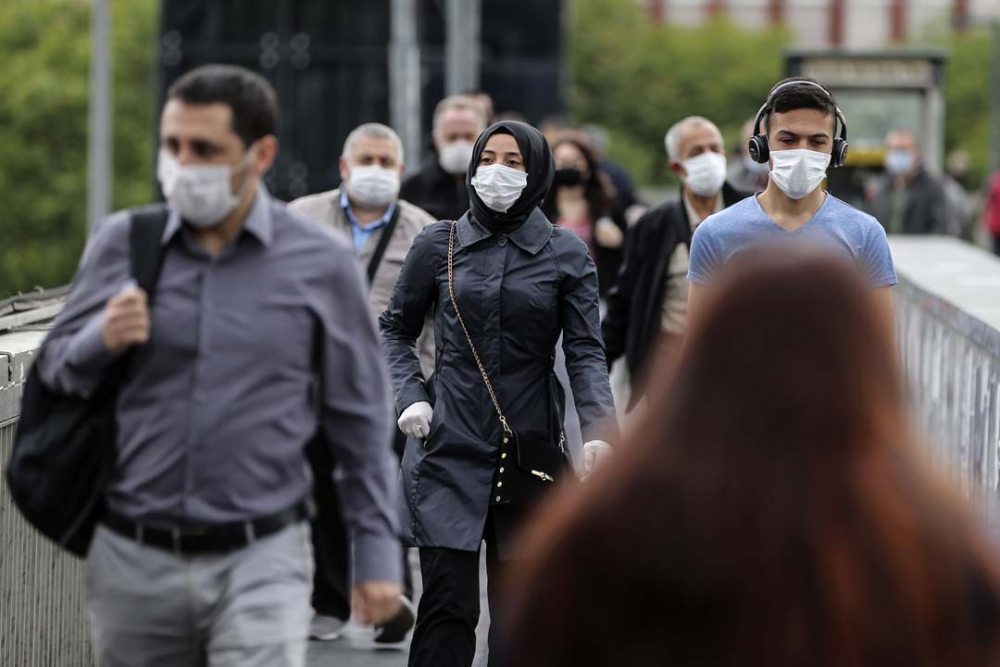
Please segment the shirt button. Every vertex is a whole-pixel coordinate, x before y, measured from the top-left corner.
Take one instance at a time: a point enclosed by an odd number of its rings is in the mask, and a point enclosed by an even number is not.
[[[507,243],[507,237],[505,236],[500,236],[498,240],[498,245],[501,247],[505,247]]]
[[[504,471],[504,467],[500,467],[499,472],[502,474]]]
[[[501,458],[504,459],[508,456],[507,455],[506,453],[502,453]]]
[[[502,481],[500,482],[498,482],[497,486],[498,488],[502,487]]]
[[[496,502],[499,502],[501,500],[501,496],[497,495],[499,496],[496,496]]]

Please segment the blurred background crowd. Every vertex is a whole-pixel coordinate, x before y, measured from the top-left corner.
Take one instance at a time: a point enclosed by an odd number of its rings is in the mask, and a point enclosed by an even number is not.
[[[835,194],[878,215],[891,233],[950,233],[991,247],[1000,233],[999,181],[989,179],[998,162],[1000,5],[991,0],[910,0],[810,3],[781,0],[746,2],[678,0],[548,0],[523,4],[514,12],[507,3],[389,2],[131,0],[111,3],[107,37],[111,77],[109,211],[155,199],[156,116],[167,85],[195,65],[216,61],[242,63],[265,74],[277,88],[282,105],[281,156],[267,183],[274,194],[288,200],[338,185],[337,158],[347,132],[366,121],[386,122],[402,134],[410,177],[438,158],[442,142],[432,137],[432,113],[447,93],[477,93],[489,117],[523,119],[540,127],[552,143],[560,166],[588,166],[587,204],[613,224],[596,226],[591,241],[604,275],[613,276],[621,234],[646,206],[661,202],[678,189],[663,144],[664,131],[679,119],[696,113],[710,118],[721,128],[729,155],[730,182],[740,190],[760,189],[763,176],[745,156],[748,125],[770,85],[787,73],[813,76],[831,87],[850,121],[852,157],[830,186]],[[68,283],[87,235],[88,84],[93,43],[91,0],[8,0],[0,11],[0,42],[6,55],[0,129],[5,155],[0,175],[2,243],[0,247],[0,296]],[[478,11],[481,28],[456,45],[447,27],[468,19],[448,13]],[[465,78],[455,76],[449,63],[473,60]],[[546,212],[557,215],[558,197],[552,197]]]

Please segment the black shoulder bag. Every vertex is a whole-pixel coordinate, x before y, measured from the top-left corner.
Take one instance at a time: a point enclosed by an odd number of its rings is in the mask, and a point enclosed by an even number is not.
[[[557,425],[559,436],[558,443],[553,443],[548,431],[523,431],[519,433],[511,428],[505,416],[458,307],[454,285],[453,257],[456,225],[453,221],[451,226],[448,249],[448,277],[450,301],[496,411],[502,428],[502,441],[500,449],[500,460],[491,494],[491,504],[525,504],[534,500],[565,473],[571,473],[572,467],[565,452],[565,435],[561,424]],[[515,466],[508,465],[512,458]]]
[[[107,377],[90,398],[61,395],[42,384],[36,365],[32,365],[24,386],[20,416],[11,456],[7,466],[6,479],[13,501],[28,522],[45,536],[80,558],[86,555],[103,506],[104,493],[114,466],[116,447],[114,411],[118,390],[131,354],[109,368]],[[163,258],[162,237],[168,214],[163,205],[132,211],[130,233],[131,273],[152,302]]]

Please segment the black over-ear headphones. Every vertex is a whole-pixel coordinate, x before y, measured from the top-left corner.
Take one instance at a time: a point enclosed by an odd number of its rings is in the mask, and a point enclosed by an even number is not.
[[[773,100],[776,94],[784,88],[796,85],[812,86],[820,89],[833,101],[832,95],[821,85],[812,81],[804,80],[796,80],[781,84],[771,91],[766,102],[760,109],[756,115],[752,138],[749,143],[749,156],[757,163],[768,163],[770,155],[770,150],[767,135],[761,133],[761,124],[765,116],[772,111]],[[839,136],[834,139],[830,166],[834,168],[842,166],[846,160],[848,151],[847,130],[846,121],[840,109],[835,106],[835,116],[840,125]]]

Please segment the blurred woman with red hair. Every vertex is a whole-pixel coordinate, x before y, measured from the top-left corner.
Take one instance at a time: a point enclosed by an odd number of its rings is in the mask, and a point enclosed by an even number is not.
[[[565,494],[544,510],[525,540],[526,560],[512,584],[507,628],[512,651],[510,664],[525,667],[688,665],[878,667],[893,665],[945,667],[1000,664],[1000,578],[987,542],[962,504],[921,467],[908,426],[892,335],[875,308],[865,283],[850,267],[824,255],[776,252],[749,251],[732,264],[703,318],[695,323],[672,381],[653,392],[645,421],[611,464],[577,495]]]

